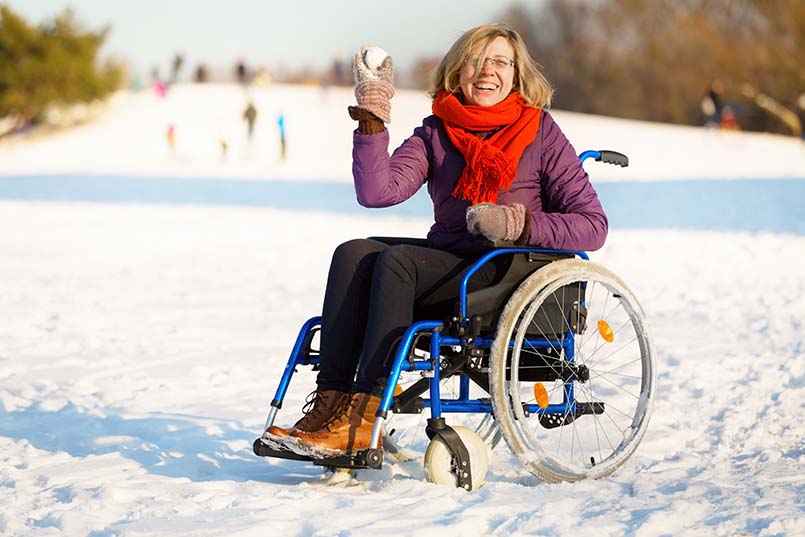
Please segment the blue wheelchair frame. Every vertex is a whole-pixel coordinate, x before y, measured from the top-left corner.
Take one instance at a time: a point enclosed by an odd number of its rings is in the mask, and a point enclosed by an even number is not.
[[[488,349],[492,346],[494,339],[477,335],[480,329],[472,330],[473,319],[467,313],[467,289],[470,278],[485,264],[497,256],[522,253],[549,254],[578,257],[585,260],[590,260],[586,252],[524,247],[499,247],[491,250],[475,261],[465,272],[460,283],[458,302],[458,315],[453,320],[460,328],[461,337],[441,335],[445,327],[443,321],[416,321],[409,326],[400,342],[376,416],[382,418],[375,421],[369,449],[370,456],[363,455],[358,462],[349,463],[345,466],[379,468],[382,463],[381,438],[382,426],[393,404],[394,392],[403,371],[429,371],[429,399],[422,398],[423,407],[430,408],[431,419],[441,418],[443,413],[492,413],[492,403],[470,398],[470,377],[459,371],[459,393],[456,399],[442,399],[440,391],[440,370],[441,348],[452,347]],[[321,316],[315,316],[306,321],[300,329],[274,398],[271,403],[264,430],[272,425],[278,411],[281,407],[293,374],[299,365],[317,366],[320,360],[309,347],[315,332],[320,328]],[[578,410],[574,395],[574,382],[565,382],[563,401],[543,408],[536,404],[525,405],[523,409],[532,414],[551,414],[572,415]],[[564,350],[564,361],[573,362],[575,353],[573,331],[569,328],[560,340],[526,337],[525,342],[535,348],[550,348]],[[627,156],[611,151],[585,151],[578,156],[582,163],[589,158],[622,166],[628,166]],[[418,359],[413,353],[417,337],[424,334],[430,335],[429,359]],[[258,451],[259,438],[255,443],[255,453]]]

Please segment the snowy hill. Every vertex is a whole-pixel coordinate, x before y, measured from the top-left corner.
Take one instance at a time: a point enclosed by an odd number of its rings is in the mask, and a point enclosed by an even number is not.
[[[503,444],[494,450],[486,486],[472,493],[427,483],[420,462],[390,464],[337,484],[324,478],[319,468],[299,462],[257,459],[251,452],[300,324],[319,312],[331,252],[342,240],[369,235],[407,235],[430,224],[426,219],[243,207],[0,201],[0,536],[286,536],[675,535],[804,535],[805,433],[800,415],[805,405],[805,277],[805,236],[790,235],[613,229],[605,247],[592,257],[621,276],[637,294],[652,324],[658,355],[658,390],[652,421],[644,440],[623,468],[607,479],[557,485],[542,483],[525,471]],[[59,135],[0,144],[0,174],[11,176],[43,173],[349,181],[351,122],[343,110],[353,101],[349,90],[275,86],[253,91],[260,113],[255,141],[248,146],[241,114],[246,102],[241,88],[231,86],[183,86],[161,99],[150,93],[117,95],[100,121]],[[609,147],[631,154],[633,167],[597,172],[593,180],[639,179],[804,177],[805,157],[799,141],[769,135],[716,132],[555,112],[577,149]],[[429,110],[426,98],[402,91],[394,99],[393,138],[401,141]],[[294,422],[313,381],[312,373],[300,369],[277,421],[282,424]],[[281,111],[288,124],[289,159],[279,163],[275,119]],[[176,154],[172,154],[164,137],[168,124],[175,124]],[[221,161],[220,137],[229,141],[229,159]]]
[[[322,88],[314,86],[272,86],[251,88],[248,92],[237,85],[175,85],[163,99],[151,91],[118,94],[109,102],[106,113],[99,121],[71,131],[25,144],[0,144],[0,174],[55,173],[188,176],[351,181],[351,133],[355,126],[346,113],[346,107],[354,102],[351,88]],[[638,180],[722,178],[777,178],[805,176],[805,144],[794,138],[768,134],[709,131],[703,128],[666,125],[553,111],[560,125],[579,152],[586,149],[613,149],[631,156],[629,169],[602,169],[596,173],[595,180]],[[391,146],[396,147],[430,112],[430,100],[421,92],[399,90],[392,101]],[[249,97],[258,110],[254,139],[249,144],[242,115]],[[279,161],[278,115],[285,117],[288,146],[288,160]],[[165,137],[170,124],[175,128],[175,152],[170,150]],[[222,160],[221,140],[228,144],[228,159]]]

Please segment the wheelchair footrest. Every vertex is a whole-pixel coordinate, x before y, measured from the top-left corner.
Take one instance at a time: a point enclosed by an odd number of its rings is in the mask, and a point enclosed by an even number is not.
[[[309,456],[299,454],[289,449],[283,449],[279,447],[274,447],[264,444],[260,438],[257,438],[253,444],[253,451],[257,456],[266,457],[270,457],[304,461],[313,461],[313,458]]]
[[[331,457],[321,458],[315,458],[311,456],[301,454],[280,446],[268,446],[259,438],[253,442],[253,451],[258,456],[279,458],[309,462],[319,466],[354,469],[381,469],[383,460],[383,453],[382,449],[369,449],[358,451],[354,453]]]
[[[572,413],[544,413],[539,415],[539,422],[542,427],[547,429],[551,429],[570,424],[581,416],[589,414],[604,414],[604,403],[600,402],[578,402],[575,404],[576,410]]]
[[[313,459],[312,461],[314,465],[338,468],[359,469],[381,469],[383,460],[383,453],[381,449],[367,449],[351,454],[327,458]]]

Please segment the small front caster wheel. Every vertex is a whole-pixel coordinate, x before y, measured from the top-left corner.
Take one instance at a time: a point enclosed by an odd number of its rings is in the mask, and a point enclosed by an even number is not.
[[[455,487],[459,486],[458,472],[467,472],[467,467],[460,468],[457,460],[445,443],[440,437],[435,436],[430,442],[425,453],[424,463],[427,479],[431,482]],[[469,469],[471,474],[472,490],[476,490],[483,485],[488,468],[488,452],[487,447],[481,437],[468,428],[461,426],[453,427],[469,453]]]

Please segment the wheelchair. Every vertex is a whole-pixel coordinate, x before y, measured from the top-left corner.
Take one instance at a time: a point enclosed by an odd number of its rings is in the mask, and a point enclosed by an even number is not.
[[[495,245],[464,271],[453,311],[444,312],[441,318],[414,321],[407,329],[398,346],[379,409],[368,449],[331,458],[318,458],[269,445],[258,438],[253,445],[255,455],[299,460],[330,468],[381,469],[385,459],[398,463],[423,457],[428,480],[471,490],[482,485],[491,451],[503,440],[527,471],[549,483],[609,476],[633,454],[647,429],[652,412],[656,381],[655,351],[647,318],[634,294],[621,279],[582,252]],[[321,317],[312,317],[301,327],[268,413],[264,431],[273,424],[297,367],[319,364],[318,334]],[[534,269],[516,281],[504,279],[488,287],[468,293],[468,282],[481,266],[499,256],[511,256],[519,263],[532,264]],[[629,158],[615,151],[586,151],[578,157],[626,167]],[[424,244],[424,240],[375,237],[382,242]],[[424,411],[431,413],[423,428]],[[449,426],[444,415],[453,415]]]

